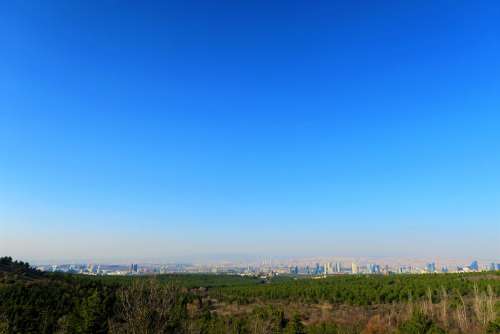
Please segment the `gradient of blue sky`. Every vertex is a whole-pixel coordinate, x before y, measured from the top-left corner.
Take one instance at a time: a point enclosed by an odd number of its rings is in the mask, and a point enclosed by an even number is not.
[[[459,256],[500,257],[500,4],[493,1],[319,1],[104,1],[7,1],[0,4],[0,253],[25,259],[167,257],[207,254]]]

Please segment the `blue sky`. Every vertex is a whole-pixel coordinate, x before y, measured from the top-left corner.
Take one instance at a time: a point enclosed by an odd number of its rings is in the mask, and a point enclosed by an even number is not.
[[[24,259],[102,258],[170,258],[209,254],[391,256],[463,256],[500,258],[500,22],[500,5],[492,1],[376,1],[106,1],[11,1],[0,4],[0,252]]]

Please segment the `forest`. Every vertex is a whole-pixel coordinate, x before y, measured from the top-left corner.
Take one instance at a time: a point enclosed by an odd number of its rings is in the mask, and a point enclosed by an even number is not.
[[[184,334],[239,333],[259,334],[270,333],[309,333],[313,334],[356,333],[500,333],[500,272],[488,272],[461,274],[389,275],[342,275],[320,279],[283,277],[268,280],[255,277],[243,277],[232,275],[198,274],[176,274],[132,277],[88,276],[73,274],[39,272],[26,263],[3,257],[0,261],[0,334],[15,333],[128,333],[132,334],[180,333]]]

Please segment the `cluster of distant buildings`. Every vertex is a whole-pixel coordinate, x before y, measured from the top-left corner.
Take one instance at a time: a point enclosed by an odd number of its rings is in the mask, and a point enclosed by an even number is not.
[[[52,272],[60,272],[87,275],[113,275],[117,276],[138,275],[164,274],[169,273],[178,273],[189,272],[189,266],[184,264],[156,265],[131,263],[130,265],[110,264],[71,264],[49,265],[41,265],[35,268],[41,271]]]
[[[360,264],[352,261],[349,265],[345,265],[341,262],[330,262],[301,265],[272,264],[266,263],[259,265],[224,264],[220,265],[166,264],[141,264],[133,263],[129,265],[101,264],[78,264],[44,265],[36,268],[43,271],[75,273],[86,275],[148,275],[174,273],[203,273],[226,274],[254,276],[300,275],[316,277],[323,277],[329,275],[362,274],[408,274],[443,273],[454,272],[458,273],[500,270],[500,263],[484,263],[480,265],[477,261],[473,261],[467,266],[456,266],[451,269],[445,264],[437,268],[435,261],[428,263],[424,266],[412,265],[382,265],[375,263]]]
[[[291,266],[289,269],[289,273],[295,275],[309,275],[316,276],[342,274],[407,274],[412,273],[416,274],[433,273],[445,273],[454,272],[458,273],[500,270],[500,263],[494,263],[494,262],[480,266],[476,260],[467,266],[457,266],[452,271],[445,264],[438,269],[435,262],[428,263],[423,267],[411,265],[400,265],[395,267],[387,265],[382,266],[375,263],[369,263],[365,265],[360,265],[354,261],[349,266],[345,266],[340,262],[328,262],[321,265],[318,262],[314,267],[306,266],[301,267],[297,266]]]
[[[319,276],[323,275],[346,274],[373,274],[380,273],[385,269],[381,269],[380,265],[376,264],[370,264],[363,266],[358,265],[356,262],[352,262],[350,266],[347,267],[342,264],[342,262],[328,262],[321,265],[317,262],[313,267],[306,265],[305,267],[293,266],[289,267],[289,273],[296,275],[306,275]],[[387,267],[387,271],[389,270]]]
[[[464,272],[468,272],[489,271],[493,271],[500,270],[500,263],[491,262],[491,263],[480,266],[477,260],[473,260],[469,266],[457,266],[455,272],[463,273]],[[439,272],[434,262],[426,265],[425,271],[429,273],[435,273],[437,272],[446,273],[450,272],[447,266],[442,266]]]

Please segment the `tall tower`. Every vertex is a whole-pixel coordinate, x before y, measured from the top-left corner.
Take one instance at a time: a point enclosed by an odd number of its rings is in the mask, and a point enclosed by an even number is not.
[[[359,273],[359,269],[357,263],[353,262],[352,262],[351,266],[351,270],[352,274],[357,274]]]
[[[324,264],[324,274],[328,275],[331,274],[332,274],[332,264],[329,262],[328,262]]]

